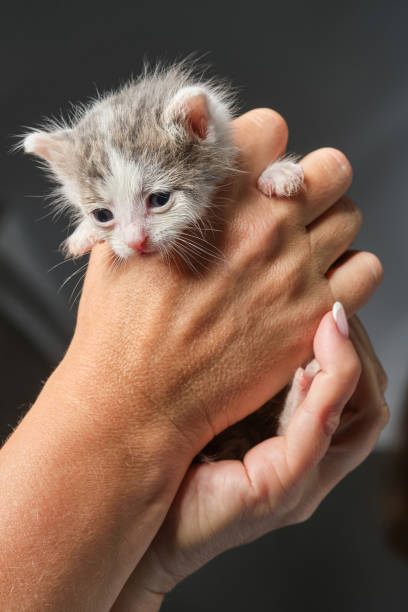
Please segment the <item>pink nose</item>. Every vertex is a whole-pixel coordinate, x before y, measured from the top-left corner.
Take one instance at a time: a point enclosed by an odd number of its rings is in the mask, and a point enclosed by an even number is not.
[[[142,252],[145,246],[146,246],[147,238],[148,237],[145,237],[138,241],[136,241],[128,242],[128,246],[134,250],[140,252]]]

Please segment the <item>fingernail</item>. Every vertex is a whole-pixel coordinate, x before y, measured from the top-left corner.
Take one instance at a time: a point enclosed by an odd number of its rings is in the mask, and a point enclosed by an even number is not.
[[[349,327],[345,311],[343,305],[338,301],[334,303],[332,311],[333,317],[336,323],[338,329],[341,334],[347,338],[349,337]]]

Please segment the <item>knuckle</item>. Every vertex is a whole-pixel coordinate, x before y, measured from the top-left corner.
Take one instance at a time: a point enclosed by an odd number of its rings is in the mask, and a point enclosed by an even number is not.
[[[380,388],[383,393],[387,390],[389,379],[388,381],[388,376],[382,367],[381,368],[379,375],[379,380]]]
[[[363,219],[362,211],[358,207],[351,199],[346,196],[342,196],[339,201],[339,204],[344,211],[353,219],[353,223],[357,224],[360,228],[362,223]]]
[[[351,183],[353,176],[353,170],[350,162],[343,152],[337,149],[331,147],[327,147],[321,150],[326,156],[335,162],[341,172],[348,178],[350,183]]]
[[[248,117],[254,124],[263,129],[271,128],[275,132],[280,132],[281,137],[287,139],[288,135],[288,127],[286,122],[284,118],[277,112],[269,108],[260,108],[252,110],[248,113]]]
[[[344,221],[345,221],[344,217],[348,218],[347,219],[347,224],[348,230],[352,232],[355,237],[361,228],[363,220],[363,216],[361,211],[354,202],[347,197],[343,196],[338,202],[340,213],[343,217],[342,224],[345,225]]]
[[[343,199],[348,209],[353,216],[355,220],[356,223],[361,227],[363,220],[363,215],[362,211],[355,203],[355,202],[346,196],[343,196]]]
[[[378,411],[378,417],[381,428],[381,429],[385,428],[388,423],[389,423],[390,417],[390,410],[388,404],[384,401],[381,405]]]
[[[368,269],[369,269],[373,277],[375,285],[379,285],[383,278],[383,267],[381,262],[377,256],[369,252],[364,252],[365,264]]]
[[[353,203],[354,208],[353,213],[355,219],[355,223],[358,230],[360,230],[362,226],[363,222],[363,214],[360,208],[359,208]]]

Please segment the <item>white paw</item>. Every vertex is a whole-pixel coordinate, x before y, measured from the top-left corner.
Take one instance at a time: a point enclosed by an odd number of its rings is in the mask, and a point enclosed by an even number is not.
[[[303,185],[304,179],[304,175],[303,168],[290,157],[280,159],[268,166],[258,179],[257,185],[258,189],[268,197],[290,197],[299,192]]]
[[[90,251],[94,245],[100,241],[100,237],[96,234],[88,236],[87,238],[76,236],[75,233],[66,239],[63,244],[63,251],[66,257],[79,257]]]
[[[320,366],[316,359],[314,359],[304,368],[298,368],[292,381],[291,386],[286,398],[283,409],[279,418],[278,435],[283,435],[285,432],[289,422],[298,407],[306,397],[315,376],[320,370]]]

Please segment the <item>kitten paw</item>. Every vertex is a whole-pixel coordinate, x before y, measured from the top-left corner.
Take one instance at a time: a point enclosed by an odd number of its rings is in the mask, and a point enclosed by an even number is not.
[[[62,249],[65,257],[71,257],[75,258],[83,255],[90,251],[94,245],[100,242],[103,242],[97,234],[89,235],[85,237],[77,234],[75,232],[70,236],[63,242]]]
[[[95,244],[103,241],[101,234],[97,231],[93,222],[86,216],[79,224],[71,235],[66,239],[62,245],[62,249],[65,257],[78,257],[90,251]]]
[[[303,169],[299,164],[294,161],[294,158],[287,157],[276,161],[268,166],[258,179],[257,184],[258,189],[268,197],[290,197],[299,192],[303,185],[304,181],[304,174]]]
[[[316,359],[313,359],[307,366],[305,369],[299,367],[295,374],[289,391],[286,397],[285,403],[279,419],[278,435],[283,435],[292,416],[298,407],[305,398],[316,374],[320,371],[320,366]]]

